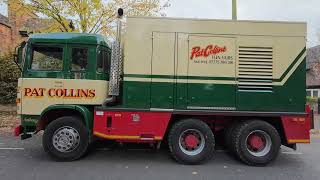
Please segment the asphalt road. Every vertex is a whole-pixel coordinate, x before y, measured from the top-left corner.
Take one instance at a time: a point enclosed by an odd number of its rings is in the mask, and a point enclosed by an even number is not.
[[[157,152],[139,147],[124,147],[122,148],[99,144],[94,146],[87,156],[80,160],[73,162],[54,162],[44,153],[41,144],[41,136],[39,135],[27,140],[23,141],[9,135],[0,134],[0,180],[21,180],[25,179],[40,180],[60,180],[64,179],[73,180],[116,180],[120,179],[141,180],[172,180],[176,179],[191,180],[199,179],[203,180],[240,179],[251,180],[266,179],[297,180],[295,179],[316,180],[320,180],[320,138],[313,138],[311,145],[299,145],[297,151],[282,147],[281,152],[277,160],[266,167],[252,167],[244,165],[231,157],[224,151],[218,150],[213,159],[205,164],[191,166],[178,164],[170,158],[169,153],[164,149]]]

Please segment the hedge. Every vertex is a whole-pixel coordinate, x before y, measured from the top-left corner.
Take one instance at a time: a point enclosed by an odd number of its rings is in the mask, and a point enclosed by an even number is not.
[[[0,104],[6,104],[15,103],[16,95],[16,93],[17,81],[21,74],[19,69],[15,63],[13,61],[13,57],[12,53],[10,53],[0,56]]]

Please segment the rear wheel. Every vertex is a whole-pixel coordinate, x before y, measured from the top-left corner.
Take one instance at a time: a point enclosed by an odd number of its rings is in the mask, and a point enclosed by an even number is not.
[[[57,160],[62,161],[70,161],[78,159],[85,154],[88,147],[89,137],[88,131],[81,121],[78,117],[66,116],[67,117],[62,117],[55,120],[48,125],[45,130],[43,137],[43,147],[46,152],[52,157]]]
[[[258,120],[248,121],[240,123],[234,130],[233,137],[232,135],[233,148],[236,155],[240,160],[249,165],[255,165],[262,166],[267,164],[276,158],[278,154],[280,148],[281,142],[280,137],[277,131],[273,126],[266,122]]]
[[[234,130],[238,124],[238,123],[233,122],[233,123],[228,126],[225,130],[224,135],[224,142],[226,149],[227,147],[228,153],[229,151],[232,155],[234,153],[233,148],[232,137],[232,133],[233,135]]]
[[[171,129],[169,133],[168,140],[169,147],[171,154],[174,159],[180,163],[187,164],[198,164],[203,162],[211,158],[213,154],[215,142],[213,133],[207,124],[199,120],[193,119],[185,119],[187,120],[182,120],[176,123]]]

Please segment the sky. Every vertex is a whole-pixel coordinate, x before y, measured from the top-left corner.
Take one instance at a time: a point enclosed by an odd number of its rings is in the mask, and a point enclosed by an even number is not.
[[[320,44],[319,40],[320,38],[320,0],[238,0],[237,6],[238,14],[238,20],[260,20],[293,21],[302,21],[307,22],[308,33],[307,34],[307,46],[312,47]],[[171,6],[167,10],[167,16],[172,17],[202,18],[217,19],[232,19],[232,0],[171,0]]]
[[[320,44],[320,9],[319,11],[320,4],[320,0],[238,0],[238,20],[265,20],[288,21],[302,21],[307,22],[308,29],[307,38],[307,46],[312,47]],[[166,11],[167,16],[172,17],[200,18],[219,19],[231,19],[232,9],[232,0],[170,0],[171,5]],[[7,13],[6,7],[2,5],[0,8],[0,13],[6,15]]]

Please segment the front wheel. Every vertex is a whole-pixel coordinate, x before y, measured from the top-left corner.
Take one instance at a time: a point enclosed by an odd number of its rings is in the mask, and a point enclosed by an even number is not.
[[[178,162],[184,164],[198,164],[203,162],[211,158],[213,154],[215,142],[213,133],[207,124],[199,120],[193,119],[185,119],[187,120],[182,120],[173,125],[169,133],[168,140],[169,148],[171,152],[172,157]]]
[[[43,147],[45,151],[52,157],[56,160],[61,161],[72,161],[78,159],[84,155],[88,147],[89,137],[88,131],[81,121],[81,120],[76,117],[70,116],[65,116],[67,117],[62,117],[55,120],[49,124],[46,128],[44,132],[43,139]]]

